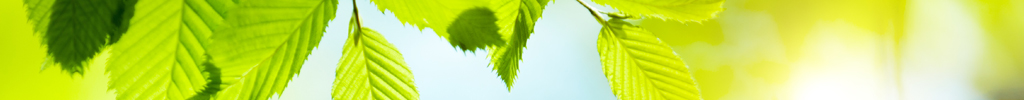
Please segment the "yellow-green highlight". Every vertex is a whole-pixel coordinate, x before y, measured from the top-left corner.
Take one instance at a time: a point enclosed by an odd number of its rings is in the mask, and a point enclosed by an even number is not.
[[[59,67],[41,69],[42,65],[46,58],[45,48],[40,45],[40,36],[33,34],[27,19],[25,9],[22,5],[22,0],[5,0],[0,2],[0,13],[5,14],[0,17],[0,29],[5,31],[0,33],[0,47],[4,47],[0,51],[0,65],[0,85],[0,100],[73,100],[78,99],[101,100],[112,99],[116,95],[111,91],[106,90],[107,79],[103,73],[104,60],[94,60],[89,63],[84,75],[77,75],[70,76],[62,71]],[[108,58],[109,54],[103,53],[98,55],[95,59],[103,59]]]

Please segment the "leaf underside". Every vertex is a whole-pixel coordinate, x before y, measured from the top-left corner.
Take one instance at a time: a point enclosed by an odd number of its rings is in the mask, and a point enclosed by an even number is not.
[[[72,74],[82,74],[84,63],[91,59],[105,47],[117,41],[120,36],[124,33],[128,26],[127,21],[131,19],[134,0],[25,0],[26,5],[29,14],[28,18],[33,25],[36,33],[42,34],[43,38],[43,43],[47,48],[47,53],[54,65],[59,65],[65,71]]]
[[[116,90],[118,100],[147,100],[160,99],[181,100],[192,97],[206,88],[208,73],[204,73],[206,58],[204,45],[208,44],[208,38],[214,30],[219,28],[222,21],[219,11],[224,11],[223,7],[218,6],[226,3],[225,1],[209,0],[140,0],[135,8],[140,12],[131,22],[132,28],[127,31],[120,43],[113,45],[112,54],[108,61],[106,70],[110,77],[109,90]]]
[[[211,61],[220,71],[222,86],[223,90],[216,93],[215,98],[225,100],[238,100],[267,99],[274,94],[281,94],[290,80],[297,74],[310,53],[318,44],[329,21],[333,19],[337,8],[337,0],[238,0],[230,12],[226,12],[225,23],[227,28],[211,36],[211,43],[208,47],[208,53],[211,57]]]
[[[621,100],[701,100],[700,92],[682,60],[674,54],[670,47],[649,32],[619,19],[611,19],[602,29],[597,44],[601,59],[603,69],[614,94]]]
[[[418,100],[419,96],[414,83],[412,74],[399,51],[380,34],[368,28],[358,28],[356,24],[351,24],[349,37],[344,47],[343,55],[339,62],[335,79],[332,93],[333,99],[341,100]]]
[[[591,0],[597,4],[606,5],[611,7],[628,16],[640,16],[652,18],[656,18],[666,20],[689,21],[700,21],[715,17],[717,13],[723,10],[722,5],[725,0]]]

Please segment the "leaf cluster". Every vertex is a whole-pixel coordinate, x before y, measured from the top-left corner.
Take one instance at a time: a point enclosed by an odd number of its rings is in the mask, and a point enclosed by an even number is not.
[[[41,34],[53,63],[69,73],[82,73],[84,63],[105,48],[109,48],[112,54],[105,67],[110,79],[108,89],[116,91],[118,99],[266,99],[283,91],[291,79],[298,73],[311,51],[318,46],[328,22],[334,19],[338,1],[334,0],[26,0],[30,19],[37,34]],[[698,21],[713,18],[721,9],[722,0],[592,0],[598,4],[610,6],[619,11],[610,13],[595,10],[581,0],[577,0],[603,25],[597,43],[603,70],[615,95],[624,100],[644,99],[687,100],[701,99],[697,86],[683,61],[664,43],[642,28],[626,23],[623,19],[650,18],[681,21]],[[428,27],[459,50],[472,52],[485,49],[491,59],[490,65],[510,92],[518,74],[523,52],[536,24],[550,0],[371,0],[381,12],[391,11],[402,23],[418,26],[421,30]],[[353,0],[353,15],[350,21],[348,35],[338,67],[332,94],[333,99],[419,99],[411,72],[400,52],[379,33],[362,25]],[[611,18],[605,20],[602,14]]]

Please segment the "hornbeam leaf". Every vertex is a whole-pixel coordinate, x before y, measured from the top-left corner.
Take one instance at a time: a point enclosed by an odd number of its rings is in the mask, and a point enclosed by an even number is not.
[[[124,33],[128,26],[127,22],[131,19],[135,0],[25,0],[28,12],[28,17],[37,34],[42,34],[44,44],[47,48],[47,53],[54,63],[54,65],[60,65],[64,71],[74,74],[76,73],[80,74],[83,70],[83,63],[92,58],[105,47],[117,41],[120,36]]]
[[[225,20],[228,28],[211,36],[211,43],[208,47],[208,53],[211,57],[212,64],[219,68],[223,85],[219,86],[224,89],[216,93],[214,98],[225,100],[244,100],[267,99],[273,95],[283,92],[289,81],[297,74],[310,53],[318,44],[324,32],[328,22],[334,18],[337,7],[337,0],[237,0],[235,5],[226,15]]]
[[[120,39],[121,43],[114,44],[106,70],[110,78],[109,88],[116,91],[118,100],[147,100],[160,99],[181,100],[192,97],[206,88],[208,74],[204,74],[206,58],[206,50],[203,46],[208,44],[208,38],[214,30],[219,29],[223,19],[218,12],[224,11],[223,7],[217,7],[228,3],[223,0],[140,0],[136,6],[137,12],[142,12],[131,21],[132,28]]]
[[[523,50],[526,46],[527,39],[534,31],[535,22],[540,18],[543,10],[550,0],[502,0],[500,1],[495,1],[492,5],[497,8],[496,14],[500,17],[497,24],[502,27],[499,33],[501,33],[503,40],[506,40],[505,44],[500,46],[489,48],[489,55],[492,59],[490,64],[493,65],[493,68],[506,85],[506,88],[510,91],[514,83],[519,68],[519,64],[522,59]]]
[[[350,24],[349,38],[344,46],[343,55],[339,62],[333,88],[333,99],[340,100],[419,100],[419,95],[413,82],[413,76],[399,51],[380,34],[368,28],[351,28],[359,25],[353,24]],[[354,14],[352,22],[356,22]]]
[[[722,5],[725,0],[591,0],[596,3],[609,6],[628,16],[640,16],[657,18],[665,20],[690,21],[700,21],[715,17],[717,13],[723,10]]]
[[[673,52],[666,44],[649,32],[643,29],[616,18],[608,21],[603,27],[599,36],[597,46],[599,51],[604,72],[608,80],[614,94],[621,100],[701,100],[700,92],[697,88],[697,84],[692,78],[684,62],[677,56]]]

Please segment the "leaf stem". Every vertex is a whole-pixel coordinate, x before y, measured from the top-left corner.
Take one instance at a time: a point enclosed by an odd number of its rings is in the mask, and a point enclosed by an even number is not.
[[[356,25],[357,29],[357,30],[361,30],[362,28],[361,23],[361,19],[359,18],[357,5],[356,4],[356,0],[352,0],[353,14],[353,16],[355,20],[354,20],[357,26]]]
[[[595,9],[590,6],[581,0],[575,0],[577,1],[586,8],[587,8],[589,12],[590,12],[592,16],[594,16],[597,21],[603,25],[608,25],[606,21],[602,17],[597,13],[602,11],[600,11]]]

